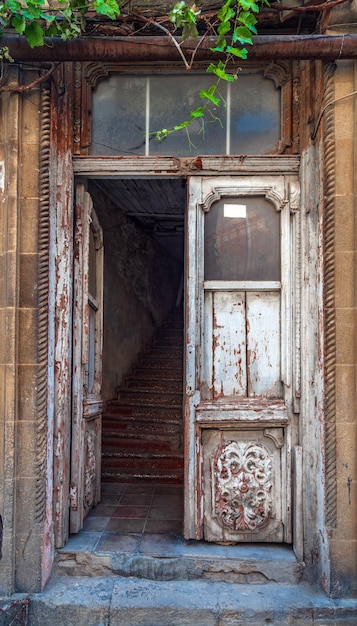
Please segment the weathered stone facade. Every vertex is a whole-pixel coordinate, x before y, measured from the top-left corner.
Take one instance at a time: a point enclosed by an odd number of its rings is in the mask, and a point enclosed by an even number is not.
[[[38,593],[44,588],[51,575],[56,533],[58,546],[65,543],[68,532],[69,467],[61,461],[68,458],[70,439],[72,335],[70,325],[72,310],[71,262],[73,239],[73,187],[72,154],[78,151],[78,86],[83,78],[81,64],[67,63],[58,69],[53,82],[44,82],[25,92],[3,91],[0,103],[1,290],[0,295],[1,319],[0,438],[3,444],[0,450],[1,515],[3,520],[3,538],[0,574],[0,592],[4,597],[16,592]],[[294,136],[299,138],[301,196],[306,225],[301,231],[301,252],[307,260],[301,282],[303,313],[301,331],[302,359],[300,444],[303,451],[302,478],[302,520],[303,539],[301,559],[306,563],[306,578],[337,598],[357,595],[357,485],[356,308],[357,114],[357,60],[336,60],[332,62],[304,60],[293,64]],[[32,82],[43,70],[6,66],[6,85],[15,86]],[[134,311],[146,337],[152,332],[153,314]],[[145,343],[141,335],[136,343]]]

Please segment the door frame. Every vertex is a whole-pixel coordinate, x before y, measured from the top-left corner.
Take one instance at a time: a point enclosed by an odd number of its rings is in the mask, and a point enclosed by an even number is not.
[[[240,176],[249,174],[260,175],[274,174],[299,175],[300,159],[299,155],[264,155],[243,157],[225,156],[207,156],[187,158],[159,157],[72,157],[72,168],[68,165],[66,176],[68,192],[66,196],[66,210],[61,203],[57,203],[56,234],[57,239],[55,251],[54,268],[55,275],[60,275],[60,282],[54,281],[56,307],[55,370],[55,396],[56,416],[54,430],[54,498],[56,547],[62,547],[68,539],[69,517],[70,420],[71,408],[71,398],[69,394],[69,377],[71,370],[71,344],[68,329],[72,327],[71,285],[73,280],[71,259],[73,254],[72,213],[73,182],[75,177],[80,182],[90,178],[125,178],[174,177],[225,175]],[[185,449],[186,458],[192,451]],[[65,302],[63,298],[64,290],[67,294]],[[63,220],[66,216],[66,226]]]

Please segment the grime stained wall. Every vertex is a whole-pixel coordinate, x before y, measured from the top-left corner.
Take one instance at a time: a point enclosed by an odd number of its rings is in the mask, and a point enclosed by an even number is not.
[[[180,264],[171,257],[147,234],[137,225],[116,208],[110,199],[99,193],[94,183],[89,188],[103,232],[104,246],[104,269],[103,372],[102,395],[104,402],[116,396],[116,390],[142,350],[150,343],[156,328],[160,326],[175,303],[182,271]]]
[[[357,202],[357,145],[356,141],[357,125],[357,61],[338,61],[334,86],[335,164],[335,264],[336,282],[335,303],[336,329],[336,471],[337,491],[336,524],[330,531],[331,559],[331,593],[336,596],[357,595],[357,416],[356,380],[357,368],[356,337],[357,330],[356,317],[356,260],[357,224],[356,220]]]

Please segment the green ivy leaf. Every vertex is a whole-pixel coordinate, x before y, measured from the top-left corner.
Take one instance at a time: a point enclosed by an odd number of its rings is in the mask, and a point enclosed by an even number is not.
[[[256,34],[257,32],[255,25],[257,23],[257,19],[255,18],[254,14],[244,11],[238,15],[238,16],[237,20],[242,24],[248,28],[252,33]]]
[[[238,41],[243,44],[247,43],[252,44],[252,34],[250,30],[245,26],[239,26],[234,29],[233,38],[234,42]]]
[[[17,14],[13,16],[11,20],[11,24],[17,33],[21,35],[24,33],[26,26],[26,21],[24,16],[19,14]]]
[[[255,0],[238,0],[238,6],[240,6],[243,10],[251,12],[258,13],[259,11],[259,6],[253,1]]]
[[[218,97],[214,95],[216,91],[217,87],[217,85],[211,85],[208,90],[201,90],[199,94],[201,99],[206,99],[216,106],[219,106],[221,101]]]
[[[224,70],[224,65],[221,61],[216,65],[212,64],[212,63],[208,66],[207,71],[208,73],[212,73],[214,74],[221,79],[222,79],[229,82],[233,82],[236,78],[231,74],[226,73],[225,68]]]
[[[201,106],[190,112],[190,117],[193,119],[195,119],[203,117],[204,115],[205,110],[203,106]]]
[[[36,22],[32,22],[27,25],[24,31],[24,35],[31,48],[32,48],[44,45],[43,31],[40,25]]]
[[[105,15],[111,19],[115,19],[120,13],[119,4],[118,6],[117,0],[94,0],[94,8],[96,12],[102,15]]]
[[[248,53],[247,49],[245,48],[240,49],[235,47],[227,46],[227,52],[234,55],[235,56],[242,59],[247,59]]]

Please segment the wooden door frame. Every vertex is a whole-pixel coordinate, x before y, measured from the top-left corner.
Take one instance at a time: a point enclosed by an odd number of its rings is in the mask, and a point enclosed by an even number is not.
[[[291,175],[294,180],[298,176],[301,158],[297,155],[264,155],[262,156],[247,156],[243,158],[231,156],[208,156],[188,158],[154,157],[73,157],[73,173],[79,181],[91,178],[148,178],[153,177],[182,178],[190,176],[244,176],[251,175],[258,176]],[[194,349],[196,336],[193,327],[194,321],[187,317],[186,336],[187,350]],[[193,505],[198,512],[201,505],[196,499],[196,484],[193,491],[185,495],[185,509]],[[195,457],[196,452],[192,443],[193,439],[186,436],[185,453],[185,460]],[[186,394],[190,395],[194,387],[193,383],[196,371],[186,370]],[[196,536],[197,520],[193,527],[186,522],[185,530],[186,536]],[[190,259],[190,265],[186,264],[186,281],[190,273],[194,272],[196,267],[196,259]],[[194,484],[191,465],[188,469],[188,482]],[[185,418],[190,424],[191,417],[187,413],[187,405],[185,411]],[[189,225],[189,218],[186,225],[186,237],[188,227],[195,228],[194,224]],[[191,395],[191,402],[190,407],[194,405],[195,397]],[[188,438],[191,442],[188,447]]]

